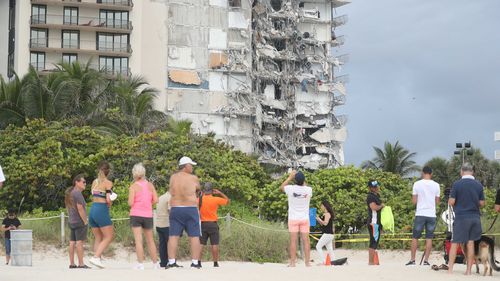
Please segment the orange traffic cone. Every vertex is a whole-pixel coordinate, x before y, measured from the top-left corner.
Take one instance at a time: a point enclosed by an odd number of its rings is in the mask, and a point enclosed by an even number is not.
[[[325,264],[326,266],[330,266],[331,264],[331,260],[329,254],[327,254],[326,257]]]
[[[378,253],[379,252],[375,251],[374,258],[374,264],[376,265],[380,265],[379,260]]]

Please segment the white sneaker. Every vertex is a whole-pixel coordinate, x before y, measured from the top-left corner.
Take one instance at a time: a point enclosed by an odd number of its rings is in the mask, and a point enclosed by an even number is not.
[[[153,269],[162,269],[159,262],[155,262],[157,263],[153,263]]]
[[[133,269],[136,270],[144,270],[145,268],[143,263],[136,263],[138,264],[134,265]]]
[[[93,265],[97,267],[102,269],[103,267],[104,269],[104,266],[100,258],[96,257],[93,257],[89,259],[89,262]]]

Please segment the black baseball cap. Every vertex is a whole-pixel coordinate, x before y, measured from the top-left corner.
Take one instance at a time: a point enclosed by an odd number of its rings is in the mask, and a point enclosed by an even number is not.
[[[367,186],[371,188],[379,187],[379,182],[375,180],[370,180],[369,182],[368,180]]]
[[[301,185],[303,185],[305,181],[305,175],[301,172],[300,171],[295,174],[295,180],[296,184]]]

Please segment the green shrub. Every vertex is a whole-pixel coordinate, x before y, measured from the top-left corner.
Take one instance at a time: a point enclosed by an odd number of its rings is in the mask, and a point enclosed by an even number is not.
[[[114,190],[120,196],[112,207],[112,212],[127,212],[129,208],[127,202],[128,188],[131,183],[131,169],[135,163],[143,162],[146,167],[148,179],[154,184],[161,194],[167,189],[169,177],[177,169],[177,161],[183,154],[192,157],[198,164],[195,170],[201,181],[212,181],[220,189],[233,199],[243,201],[250,206],[257,206],[261,197],[259,192],[270,180],[256,160],[210,137],[196,136],[159,131],[147,134],[114,137],[98,135],[91,127],[72,127],[66,123],[52,122],[48,123],[42,120],[31,120],[23,127],[11,126],[0,132],[0,157],[7,180],[0,192],[0,209],[11,207],[19,208],[22,202],[21,210],[28,211],[38,208],[46,210],[56,210],[63,207],[64,190],[71,185],[72,176],[81,173],[87,174],[87,182],[91,182],[95,176],[97,163],[102,160],[106,160],[112,164],[111,178],[114,182]],[[83,195],[88,198],[90,192],[88,188]]]

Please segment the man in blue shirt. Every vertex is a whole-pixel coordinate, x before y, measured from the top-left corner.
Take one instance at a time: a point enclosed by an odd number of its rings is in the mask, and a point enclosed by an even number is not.
[[[483,187],[473,176],[473,169],[472,165],[468,163],[464,163],[461,168],[461,174],[462,178],[453,184],[448,204],[454,208],[455,215],[455,219],[453,224],[452,243],[450,251],[449,268],[448,273],[452,273],[456,255],[457,248],[459,244],[466,244],[467,250],[467,268],[465,274],[470,276],[472,266],[474,263],[474,241],[481,239],[482,230],[480,218],[480,208],[485,205],[485,201]]]

